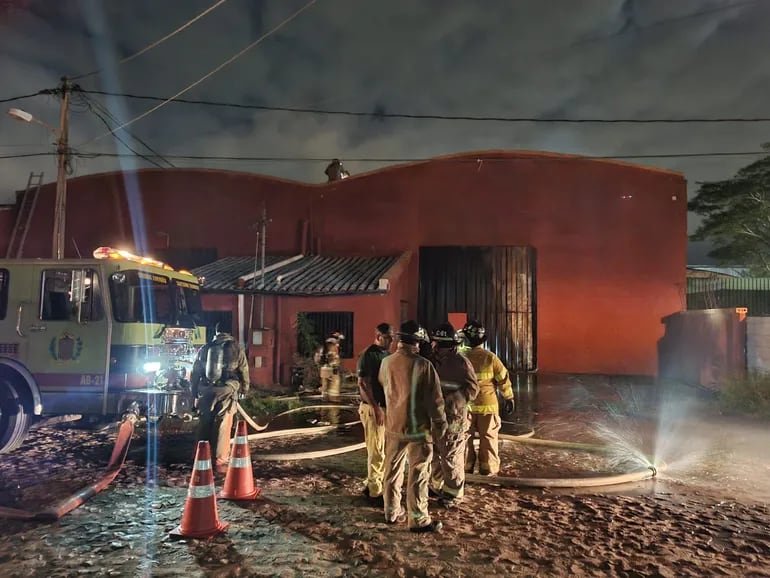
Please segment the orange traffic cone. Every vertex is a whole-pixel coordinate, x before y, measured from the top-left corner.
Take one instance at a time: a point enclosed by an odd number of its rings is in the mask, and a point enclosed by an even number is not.
[[[219,495],[222,498],[232,500],[253,500],[260,494],[261,490],[255,486],[245,421],[238,420],[229,465],[222,490]]]
[[[211,453],[208,440],[198,442],[195,461],[183,513],[181,525],[169,533],[176,537],[209,538],[226,530],[229,524],[219,521],[218,516],[211,459]]]

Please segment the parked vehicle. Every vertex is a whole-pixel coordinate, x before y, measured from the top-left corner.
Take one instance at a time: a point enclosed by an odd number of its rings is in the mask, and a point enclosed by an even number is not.
[[[129,408],[153,415],[182,415],[191,411],[192,400],[189,388],[190,370],[197,350],[205,341],[205,328],[196,326],[195,319],[201,309],[199,280],[189,272],[176,270],[162,262],[108,247],[100,247],[93,252],[93,259],[0,259],[0,453],[10,452],[22,443],[33,420],[41,416],[80,414],[86,417],[119,416]]]

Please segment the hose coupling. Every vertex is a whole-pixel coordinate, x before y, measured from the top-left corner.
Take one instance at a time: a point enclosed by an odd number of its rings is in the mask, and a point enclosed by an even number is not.
[[[122,416],[122,420],[131,419],[134,421],[139,417],[140,413],[140,409],[139,405],[136,401],[132,401],[129,405],[125,410]]]
[[[657,468],[653,465],[649,465],[648,467],[652,472],[652,477],[656,477],[657,475]]]

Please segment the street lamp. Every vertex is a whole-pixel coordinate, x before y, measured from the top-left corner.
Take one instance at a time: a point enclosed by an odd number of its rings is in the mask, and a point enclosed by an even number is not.
[[[8,115],[19,121],[38,124],[47,128],[57,138],[57,178],[52,249],[53,257],[57,259],[62,259],[64,255],[65,240],[66,190],[66,172],[68,152],[68,114],[69,88],[67,83],[63,80],[62,91],[62,103],[60,115],[60,125],[58,129],[36,118],[31,114],[20,109],[14,108],[8,110]]]
[[[24,111],[20,109],[14,108],[8,109],[8,115],[17,120],[30,123],[33,122],[39,122],[31,114]]]

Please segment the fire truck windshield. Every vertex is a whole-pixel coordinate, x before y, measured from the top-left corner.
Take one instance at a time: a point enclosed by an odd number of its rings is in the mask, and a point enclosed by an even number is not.
[[[175,295],[177,306],[177,325],[183,327],[195,327],[200,320],[199,315],[202,309],[199,287],[192,283],[178,279],[174,279],[173,283],[177,288]]]
[[[114,272],[110,278],[110,282],[112,306],[115,319],[120,322],[158,323],[171,324],[175,323],[175,293],[178,289],[170,283],[169,277],[149,272],[132,270]]]

